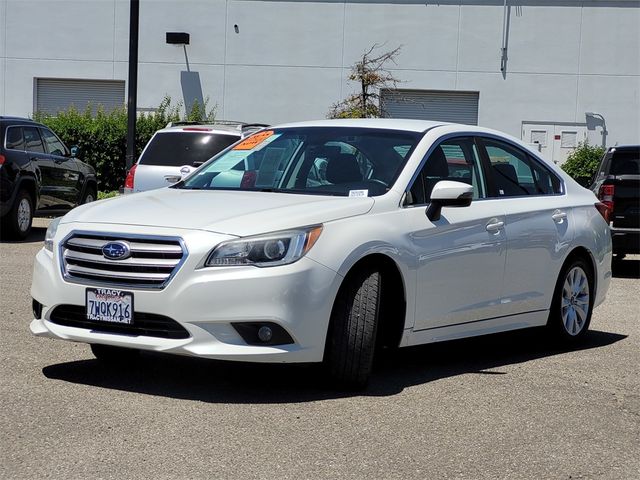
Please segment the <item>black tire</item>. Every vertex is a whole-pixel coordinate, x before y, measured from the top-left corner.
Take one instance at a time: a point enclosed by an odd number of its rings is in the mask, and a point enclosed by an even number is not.
[[[31,197],[27,191],[22,189],[17,194],[14,203],[9,211],[2,219],[2,236],[9,239],[24,240],[29,234],[31,230],[33,218],[33,202]]]
[[[91,203],[92,202],[96,200],[97,200],[97,194],[95,188],[88,186],[84,195],[82,199],[81,204]]]
[[[98,361],[106,365],[119,367],[130,366],[136,363],[140,355],[140,351],[136,349],[98,344],[91,344],[90,346],[92,352]]]
[[[575,258],[567,263],[560,272],[555,288],[553,300],[551,305],[547,327],[554,339],[565,344],[574,344],[583,340],[587,334],[592,315],[595,291],[592,268],[584,259]],[[567,289],[567,286],[579,284],[586,285],[588,298],[584,297],[584,287],[576,289]],[[585,282],[579,283],[580,276],[584,276]],[[574,272],[578,275],[572,279]],[[584,312],[585,306],[589,310]]]
[[[375,349],[380,300],[381,275],[376,269],[364,269],[355,272],[346,280],[339,293],[332,312],[325,354],[325,362],[330,378],[343,387],[355,389],[360,389],[366,387],[371,372]]]

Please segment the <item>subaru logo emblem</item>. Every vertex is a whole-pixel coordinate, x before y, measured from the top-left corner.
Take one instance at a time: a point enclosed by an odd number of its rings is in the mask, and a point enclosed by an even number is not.
[[[130,246],[127,242],[121,241],[116,241],[114,242],[110,242],[106,244],[102,248],[102,253],[105,258],[112,260],[122,260],[128,258],[131,254]]]

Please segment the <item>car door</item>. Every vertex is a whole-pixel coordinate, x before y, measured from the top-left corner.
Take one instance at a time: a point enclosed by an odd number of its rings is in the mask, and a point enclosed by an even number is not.
[[[486,174],[481,163],[477,146],[471,137],[454,137],[442,141],[429,153],[419,174],[411,186],[407,211],[413,218],[409,221],[415,228],[409,235],[412,252],[416,263],[417,283],[414,331],[424,330],[485,320],[500,315],[500,302],[506,253],[506,239],[504,229],[504,216],[498,201],[487,198]],[[430,223],[425,214],[425,205],[429,203],[430,193],[436,183],[441,180],[452,180],[471,184],[474,188],[474,197],[470,206],[455,208],[443,208],[440,219]]]
[[[28,159],[34,167],[37,181],[40,186],[40,195],[38,209],[48,209],[59,203],[55,196],[55,190],[52,189],[54,164],[52,159],[46,154],[44,144],[41,138],[38,127],[33,126],[23,126],[22,128],[24,137],[25,149]]]
[[[566,202],[566,196],[562,195],[562,181],[540,161],[515,145],[492,138],[480,138],[479,144],[489,166],[490,196],[501,203],[506,216],[505,228],[507,241],[507,251],[505,267],[504,289],[502,299],[503,315],[515,314],[545,310],[549,308],[552,294],[562,262],[572,242],[571,211]]]
[[[51,173],[50,178],[51,182],[49,186],[52,195],[56,200],[56,205],[52,205],[52,208],[66,209],[74,207],[78,204],[82,186],[82,181],[76,161],[71,157],[67,148],[52,131],[47,128],[41,127],[40,131],[47,155],[51,161]]]

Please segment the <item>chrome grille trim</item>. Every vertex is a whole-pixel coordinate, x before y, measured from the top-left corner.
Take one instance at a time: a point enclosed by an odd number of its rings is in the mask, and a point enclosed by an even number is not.
[[[178,237],[126,234],[116,234],[81,231],[73,231],[60,242],[59,251],[62,274],[66,281],[92,286],[119,287],[138,289],[164,289],[187,258],[188,252],[183,240]],[[119,240],[128,242],[131,248],[131,256],[123,260],[112,260],[102,256],[102,247],[108,243]]]

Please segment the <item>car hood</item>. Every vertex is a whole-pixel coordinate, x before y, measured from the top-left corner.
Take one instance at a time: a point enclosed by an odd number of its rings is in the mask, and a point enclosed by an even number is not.
[[[374,204],[373,198],[366,198],[305,195],[268,192],[207,190],[191,190],[165,188],[156,190],[117,197],[80,206],[65,215],[60,223],[113,224],[205,230],[212,232],[240,236],[244,236],[316,224],[367,213]]]

